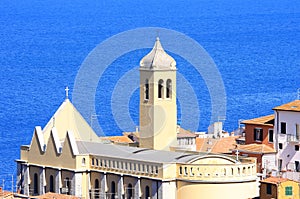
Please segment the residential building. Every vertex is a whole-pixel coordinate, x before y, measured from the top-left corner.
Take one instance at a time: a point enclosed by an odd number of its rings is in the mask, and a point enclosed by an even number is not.
[[[286,178],[276,177],[269,177],[259,182],[261,183],[260,188],[260,199],[291,199],[291,198],[295,199],[299,199],[299,182],[294,181]]]
[[[275,142],[274,125],[274,114],[264,116],[247,120],[243,120],[241,123],[245,125],[245,145],[237,145],[236,149],[232,151],[234,155],[237,151],[241,155],[249,157],[253,157],[257,158],[257,172],[261,174],[262,178],[264,178],[270,173],[276,169],[276,151],[274,146]]]
[[[278,168],[279,172],[283,172],[283,176],[291,179],[299,181],[300,179],[300,165],[299,167],[300,159],[300,153],[299,149],[300,141],[300,100],[296,100],[273,108],[275,116],[274,130],[276,137],[276,141],[275,145],[278,152],[277,157],[278,163]]]

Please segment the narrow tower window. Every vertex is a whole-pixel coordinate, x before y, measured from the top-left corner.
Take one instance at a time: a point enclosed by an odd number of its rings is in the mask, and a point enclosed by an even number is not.
[[[169,78],[166,83],[166,98],[172,98],[172,92],[171,94],[172,90],[172,82]]]
[[[162,98],[163,94],[163,81],[161,78],[158,83],[158,98]]]
[[[149,100],[149,83],[148,79],[146,79],[145,84],[145,89],[144,87],[145,91],[145,99],[148,100]]]

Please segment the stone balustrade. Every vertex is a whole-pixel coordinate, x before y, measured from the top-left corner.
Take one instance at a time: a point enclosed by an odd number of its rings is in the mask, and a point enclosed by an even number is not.
[[[208,164],[198,164],[200,165],[194,164],[177,164],[177,178],[179,179],[191,181],[219,182],[240,181],[247,181],[256,179],[256,163],[237,163],[235,164],[214,164],[216,165]]]

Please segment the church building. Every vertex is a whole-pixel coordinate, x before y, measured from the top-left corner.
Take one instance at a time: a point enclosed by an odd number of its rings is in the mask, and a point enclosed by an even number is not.
[[[177,142],[176,72],[176,61],[164,51],[159,39],[157,38],[153,48],[140,62],[140,134],[139,147],[122,146],[102,141],[73,105],[67,97],[43,129],[39,126],[35,127],[30,145],[21,146],[20,159],[16,160],[17,164],[18,188],[23,194],[34,196],[50,192],[74,195],[81,198],[122,199],[180,199],[203,198],[244,199],[258,196],[258,186],[256,172],[256,159],[237,156],[180,151]]]

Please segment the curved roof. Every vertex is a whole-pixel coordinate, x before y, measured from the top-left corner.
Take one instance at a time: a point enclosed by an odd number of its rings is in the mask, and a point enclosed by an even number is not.
[[[158,37],[157,37],[153,48],[146,56],[141,59],[140,63],[140,67],[141,69],[166,70],[176,70],[176,61],[169,55],[165,52],[162,46]]]

